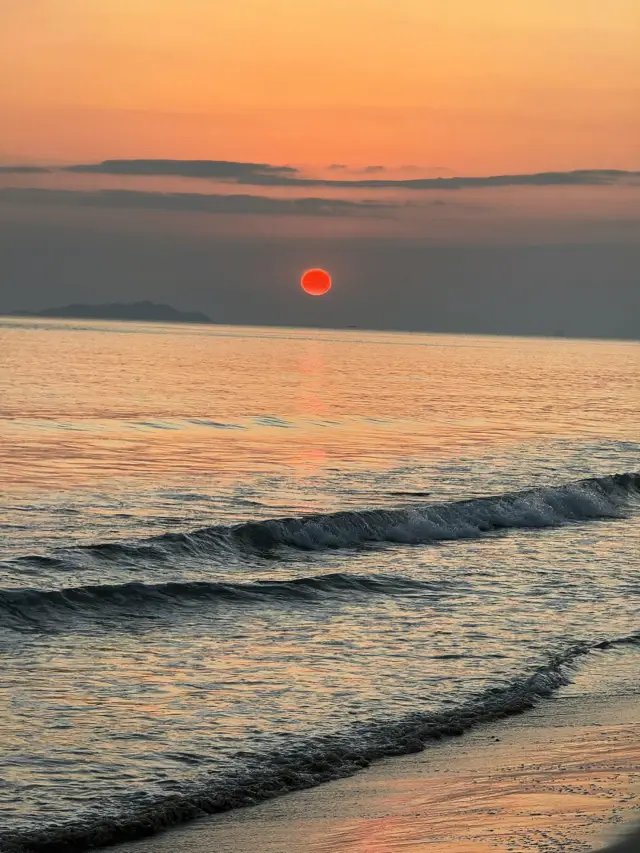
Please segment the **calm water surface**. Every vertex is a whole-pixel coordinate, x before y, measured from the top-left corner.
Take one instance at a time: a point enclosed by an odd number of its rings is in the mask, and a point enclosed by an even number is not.
[[[586,657],[607,657],[607,691],[637,689],[640,570],[640,345],[624,343],[26,320],[0,319],[0,451],[3,511],[0,515],[0,633],[3,679],[0,695],[0,839],[41,850],[64,839],[79,849],[139,832],[345,774],[378,757],[418,749],[439,731],[460,730],[492,714],[508,713],[546,696],[573,677]]]

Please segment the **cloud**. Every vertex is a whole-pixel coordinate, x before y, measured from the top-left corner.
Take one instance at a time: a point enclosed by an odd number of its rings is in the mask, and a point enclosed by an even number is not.
[[[180,211],[189,211],[205,213],[335,217],[365,214],[378,214],[396,206],[392,204],[365,201],[352,201],[314,197],[283,199],[241,194],[226,195],[191,193],[169,193],[121,190],[79,191],[63,189],[3,188],[0,192],[0,202],[27,204],[61,205],[82,207]]]
[[[361,178],[336,177],[326,178],[302,177],[298,168],[270,164],[220,160],[114,159],[92,164],[79,164],[62,167],[59,171],[75,173],[146,177],[176,177],[215,180],[250,186],[287,187],[293,188],[386,189],[400,189],[420,191],[438,190],[443,191],[513,187],[561,187],[606,186],[632,183],[640,179],[640,172],[610,169],[596,169],[482,176],[445,176],[414,178],[394,178],[374,177],[388,171],[383,165],[369,165],[352,173],[366,176]],[[49,166],[0,166],[0,173],[45,173],[53,171]],[[335,163],[327,167],[334,172],[349,172],[347,165]]]
[[[223,180],[251,181],[254,177],[258,183],[265,178],[283,178],[292,177],[298,174],[298,170],[289,166],[275,166],[270,164],[219,160],[170,160],[138,159],[136,160],[107,160],[94,164],[81,164],[65,167],[63,171],[81,173],[146,176],[174,176],[190,178],[205,178]]]
[[[630,182],[640,177],[640,172],[616,170],[581,170],[579,171],[487,176],[479,177],[443,177],[400,179],[358,179],[354,180],[334,179],[322,179],[270,176],[259,177],[254,181],[262,185],[300,187],[325,187],[363,189],[451,190],[515,187],[599,186],[603,186]]]
[[[47,167],[26,165],[0,165],[0,174],[37,174],[48,173],[52,170]]]
[[[116,175],[147,176],[170,176],[217,179],[245,185],[304,188],[325,187],[348,189],[452,190],[515,187],[603,186],[631,182],[640,177],[640,172],[608,169],[600,169],[468,177],[441,177],[390,179],[368,177],[359,179],[333,178],[303,178],[297,169],[289,166],[276,166],[265,164],[210,160],[108,160],[101,163],[65,167],[65,171]],[[363,168],[362,174],[374,174],[383,171],[385,167],[374,165]],[[344,169],[343,164],[333,164],[330,168],[335,171]]]

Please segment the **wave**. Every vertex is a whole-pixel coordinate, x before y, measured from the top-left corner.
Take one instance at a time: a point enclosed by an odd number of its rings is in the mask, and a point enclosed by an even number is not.
[[[567,523],[619,517],[632,499],[640,497],[640,473],[625,473],[586,479],[563,485],[543,487],[458,501],[412,503],[393,508],[350,511],[251,521],[229,526],[213,526],[190,532],[168,533],[130,543],[116,542],[83,546],[60,554],[19,558],[16,562],[49,566],[54,570],[65,564],[76,566],[86,560],[129,563],[171,561],[181,557],[230,559],[249,556],[276,557],[286,548],[308,551],[359,547],[380,543],[425,544],[433,542],[480,537],[500,530],[556,527]]]
[[[0,845],[6,853],[59,853],[64,850],[82,851],[148,837],[181,823],[200,817],[254,804],[296,790],[300,790],[352,774],[377,760],[421,751],[432,742],[448,736],[458,736],[478,725],[515,715],[530,709],[569,681],[572,668],[580,658],[596,650],[605,650],[622,645],[640,646],[640,634],[592,643],[579,643],[529,674],[513,680],[509,684],[487,690],[460,706],[438,713],[413,713],[398,720],[376,721],[354,726],[343,732],[301,740],[285,748],[248,756],[238,752],[239,767],[235,770],[188,785],[181,792],[146,800],[144,804],[105,802],[103,813],[85,813],[73,823],[63,823],[9,837],[0,831]]]
[[[560,486],[534,489],[454,502],[413,504],[395,509],[354,511],[242,523],[231,527],[212,527],[189,533],[169,533],[135,543],[108,543],[85,546],[68,552],[19,559],[35,567],[56,572],[77,564],[78,555],[90,555],[91,559],[114,561],[137,570],[150,556],[163,559],[184,558],[186,552],[203,556],[257,553],[274,557],[282,554],[284,548],[315,550],[364,546],[371,543],[423,543],[476,537],[511,528],[547,528],[573,522],[620,517],[634,496],[640,496],[640,474],[624,474],[588,479]],[[54,632],[68,626],[70,619],[148,618],[173,607],[213,604],[219,600],[240,605],[269,600],[291,601],[314,600],[337,595],[395,595],[442,591],[447,584],[392,575],[360,575],[343,572],[284,580],[263,580],[250,583],[187,581],[156,583],[129,582],[45,590],[19,588],[0,590],[0,612],[3,626],[11,630]]]
[[[70,619],[91,619],[153,616],[159,611],[175,607],[205,605],[219,603],[245,605],[267,601],[315,601],[331,596],[347,596],[351,600],[355,596],[413,594],[438,591],[450,586],[446,581],[413,580],[402,576],[333,573],[311,577],[303,577],[286,580],[266,580],[246,583],[194,581],[180,581],[150,584],[140,582],[72,587],[57,590],[13,589],[0,590],[0,611],[3,627],[21,631],[55,631],[65,626]]]

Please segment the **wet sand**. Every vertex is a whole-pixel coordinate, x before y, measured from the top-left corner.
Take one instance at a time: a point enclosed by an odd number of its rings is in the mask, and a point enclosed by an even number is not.
[[[601,853],[639,853],[640,849],[640,830],[636,830],[636,831],[625,836],[618,842],[609,847]]]
[[[618,697],[611,699],[556,698],[519,717],[485,726],[456,739],[437,744],[416,755],[383,761],[355,776],[248,808],[204,819],[148,840],[117,847],[119,853],[302,853],[496,853],[579,853],[607,848],[612,853],[640,853],[640,835],[617,842],[640,817],[640,697]]]

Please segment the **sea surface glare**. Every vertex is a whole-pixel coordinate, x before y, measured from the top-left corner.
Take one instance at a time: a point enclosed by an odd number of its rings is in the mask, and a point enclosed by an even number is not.
[[[2,467],[0,529],[0,850],[81,850],[148,834],[178,822],[349,774],[378,758],[420,749],[434,739],[528,707],[563,688],[589,659],[607,656],[607,691],[637,690],[640,659],[640,344],[630,343],[33,320],[0,319],[0,461]],[[594,675],[585,690],[605,689]]]

